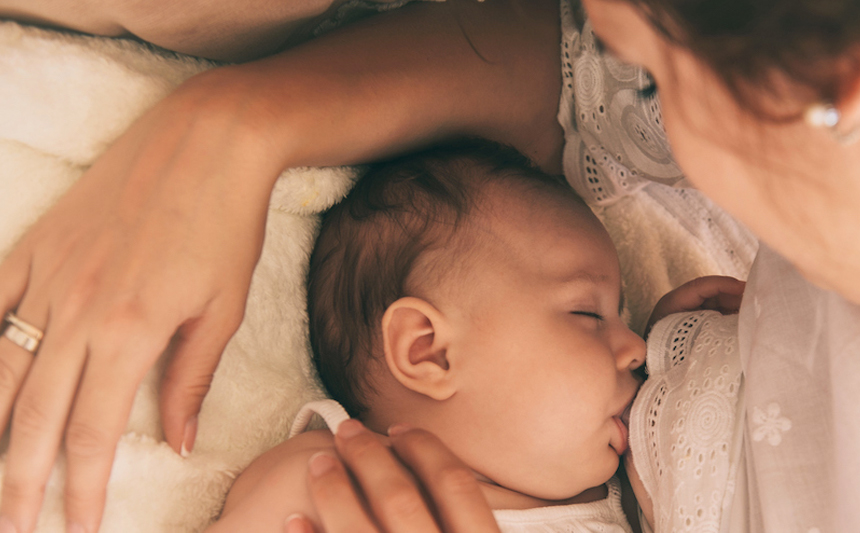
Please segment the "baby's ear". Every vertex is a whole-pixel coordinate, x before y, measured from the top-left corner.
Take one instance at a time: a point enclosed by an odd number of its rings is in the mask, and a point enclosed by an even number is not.
[[[382,331],[385,358],[389,371],[404,387],[439,401],[446,400],[454,393],[454,389],[447,354],[450,342],[446,318],[434,306],[419,298],[405,297],[396,301],[388,307],[382,318]]]

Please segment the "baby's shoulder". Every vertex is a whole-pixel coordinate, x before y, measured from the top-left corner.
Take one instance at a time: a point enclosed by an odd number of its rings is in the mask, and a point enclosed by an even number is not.
[[[317,522],[312,502],[307,489],[308,461],[315,454],[321,451],[334,451],[333,434],[328,430],[316,430],[302,433],[283,442],[259,456],[238,477],[229,493],[220,520],[207,532],[246,530],[261,531],[283,531],[283,525],[287,517],[294,513],[300,513]]]

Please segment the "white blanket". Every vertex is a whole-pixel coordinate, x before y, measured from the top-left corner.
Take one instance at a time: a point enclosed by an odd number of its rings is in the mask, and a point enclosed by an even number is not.
[[[199,418],[199,430],[193,454],[184,460],[163,443],[157,408],[158,368],[153,370],[140,388],[128,427],[118,446],[102,528],[103,532],[198,532],[216,517],[233,478],[256,456],[285,438],[294,415],[302,403],[322,396],[309,361],[307,345],[304,278],[319,213],[342,197],[358,174],[353,168],[289,170],[278,181],[271,203],[264,250],[253,279],[245,320],[225,352]],[[157,50],[139,43],[52,32],[5,22],[0,23],[0,251],[7,251],[30,224],[56,200],[130,123],[184,79],[214,65]],[[696,276],[718,272],[744,277],[756,248],[748,233],[695,192],[648,187],[599,212],[620,249],[631,324],[641,330],[655,300],[670,288]],[[62,501],[64,465],[61,457],[50,480],[38,528],[39,532],[64,532]]]

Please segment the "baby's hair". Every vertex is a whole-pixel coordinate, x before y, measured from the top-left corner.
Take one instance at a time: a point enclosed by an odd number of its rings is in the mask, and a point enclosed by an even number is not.
[[[330,396],[342,404],[351,416],[359,418],[367,411],[367,395],[373,388],[367,367],[381,352],[379,341],[382,317],[386,309],[399,298],[416,295],[420,288],[439,280],[469,254],[469,247],[459,235],[469,231],[460,231],[493,183],[523,186],[576,197],[566,183],[541,171],[527,158],[512,148],[482,139],[467,138],[438,145],[429,149],[372,165],[345,199],[323,215],[319,238],[310,260],[308,283],[308,311],[313,358],[321,380]],[[421,255],[431,250],[444,250],[447,259],[457,256],[457,261],[438,261],[420,266]]]

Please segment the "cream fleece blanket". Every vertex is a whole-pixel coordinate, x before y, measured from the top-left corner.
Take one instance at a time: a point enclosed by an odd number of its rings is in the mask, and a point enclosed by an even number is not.
[[[199,418],[199,431],[193,454],[183,460],[162,441],[157,405],[158,369],[153,370],[140,388],[126,433],[120,441],[110,482],[102,532],[189,532],[202,530],[216,516],[233,479],[253,458],[285,438],[291,421],[301,404],[322,395],[309,364],[306,329],[304,276],[316,229],[317,214],[342,197],[358,174],[353,168],[287,170],[278,183],[271,202],[264,249],[252,283],[245,321],[226,349]],[[187,77],[213,66],[209,63],[156,50],[138,43],[58,33],[2,22],[0,26],[0,248],[2,255],[133,120]],[[666,290],[696,276],[718,271],[744,277],[756,247],[748,233],[694,192],[649,187],[600,212],[621,252],[631,323],[640,330],[654,302]],[[61,457],[48,484],[38,532],[64,532],[62,501],[64,465]]]

